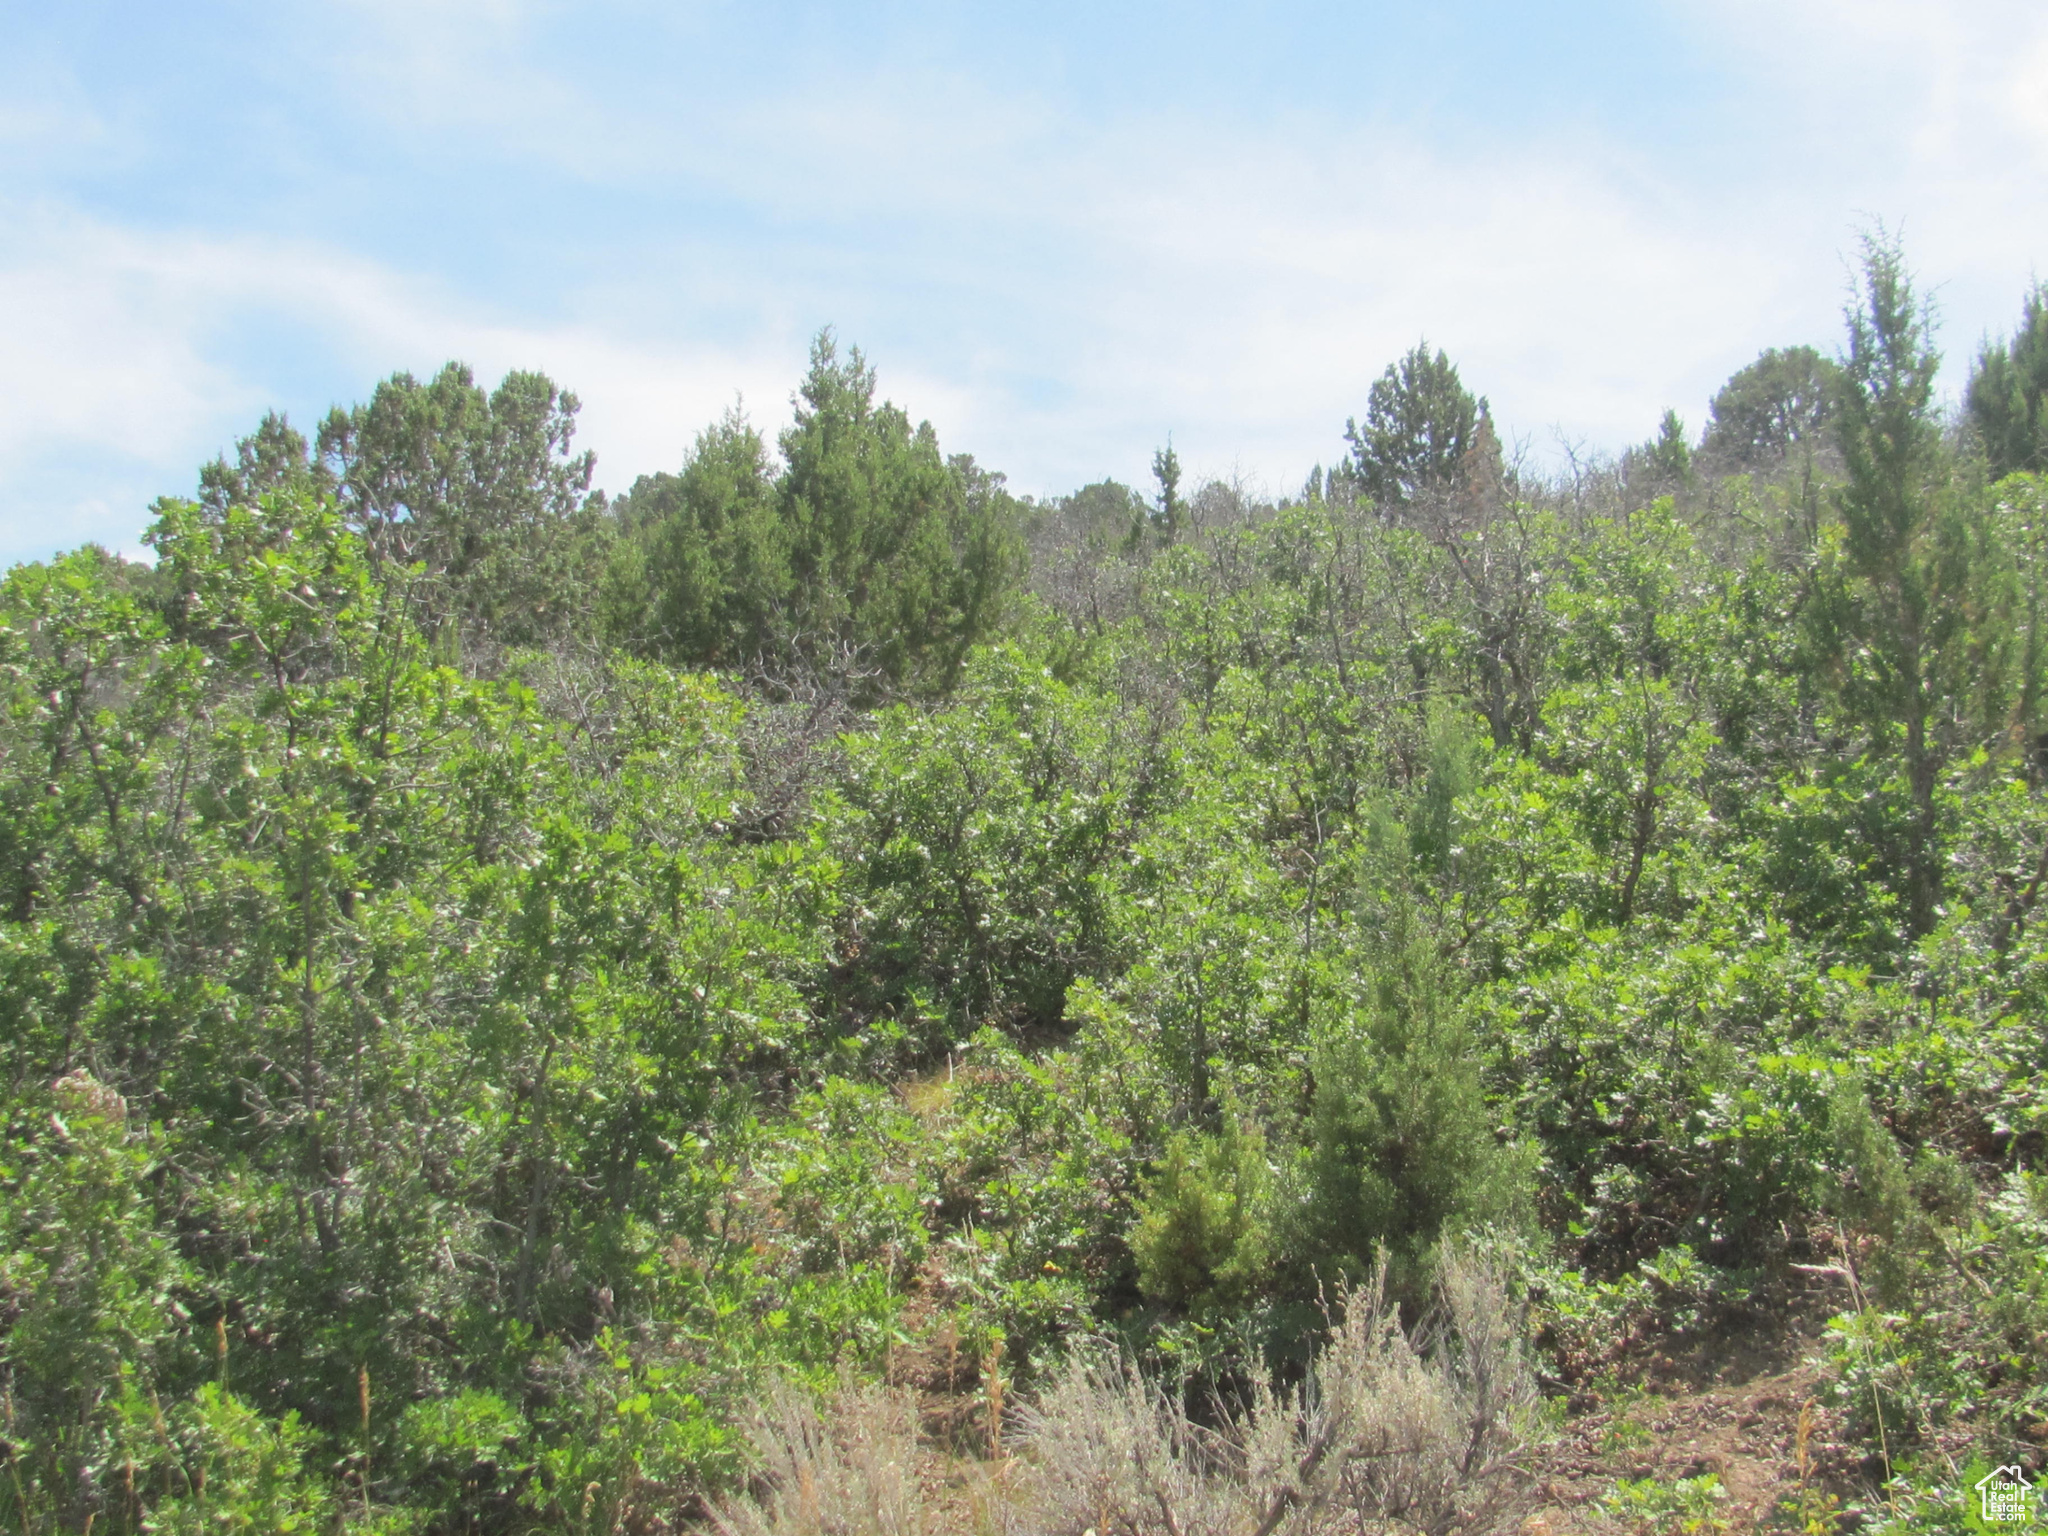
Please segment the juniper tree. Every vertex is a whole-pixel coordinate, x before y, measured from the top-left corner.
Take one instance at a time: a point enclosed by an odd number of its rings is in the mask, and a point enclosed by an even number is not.
[[[2024,298],[2021,324],[2011,339],[1985,344],[1971,373],[1966,396],[1967,418],[1984,448],[1991,477],[1997,479],[2016,471],[2048,469],[2048,414],[2043,411],[2043,397],[2048,394],[2048,284],[2041,284]]]
[[[1464,388],[1456,368],[1440,348],[1432,358],[1425,340],[1388,368],[1370,390],[1364,424],[1348,419],[1345,436],[1352,446],[1355,469],[1365,493],[1389,515],[1418,497],[1452,487],[1488,416],[1487,402]]]

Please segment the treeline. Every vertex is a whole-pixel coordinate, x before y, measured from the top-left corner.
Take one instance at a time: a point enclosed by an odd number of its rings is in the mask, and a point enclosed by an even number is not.
[[[743,1421],[769,1381],[919,1371],[994,1423],[1080,1339],[1105,1335],[1197,1397],[1304,1370],[1325,1297],[1382,1264],[1396,1302],[1427,1297],[1444,1240],[1477,1233],[1512,1262],[1553,1384],[1617,1368],[1634,1340],[1780,1302],[1806,1266],[1858,1277],[1832,1336],[1841,1434],[1868,1439],[1893,1512],[1935,1507],[1970,1456],[2034,1456],[2048,1328],[2048,1198],[2040,1184],[2048,960],[2036,913],[2048,867],[2044,294],[1977,361],[1960,411],[1939,409],[1933,339],[1897,249],[1873,242],[1839,355],[1779,348],[1731,378],[1697,441],[1675,417],[1616,459],[1551,477],[1505,457],[1487,405],[1426,345],[1389,367],[1345,432],[1350,454],[1277,505],[1183,476],[1162,448],[1153,495],[1107,481],[1054,500],[1027,499],[885,402],[865,361],[822,337],[776,446],[737,415],[706,428],[683,466],[606,501],[572,436],[577,400],[540,375],[395,377],[306,437],[275,416],[157,512],[148,567],[91,549],[9,572],[0,601],[0,1016],[8,1020],[0,1314],[9,1502],[23,1531],[663,1529],[749,1472]]]
[[[540,374],[513,373],[489,395],[452,362],[426,385],[403,373],[379,385],[368,405],[332,412],[311,442],[274,414],[238,445],[235,464],[221,459],[202,470],[199,504],[215,520],[276,494],[330,504],[381,572],[416,572],[413,620],[477,669],[515,647],[599,646],[690,667],[873,680],[862,696],[930,696],[954,685],[971,647],[992,637],[1023,573],[1017,503],[971,456],[942,457],[934,430],[875,397],[875,376],[856,349],[842,362],[829,332],[817,340],[791,426],[778,436],[779,464],[760,432],[736,413],[703,431],[681,473],[644,476],[613,502],[591,489],[595,456],[571,451],[579,400]]]

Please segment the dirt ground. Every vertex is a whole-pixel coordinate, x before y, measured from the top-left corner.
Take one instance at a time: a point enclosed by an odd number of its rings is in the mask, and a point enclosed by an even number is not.
[[[1837,1440],[1838,1417],[1819,1400],[1820,1372],[1797,1352],[1797,1340],[1774,1357],[1724,1343],[1725,1358],[1717,1361],[1708,1354],[1691,1361],[1657,1357],[1663,1367],[1641,1386],[1583,1405],[1532,1461],[1537,1505],[1523,1526],[1529,1536],[1630,1531],[1635,1523],[1609,1512],[1605,1502],[1620,1480],[1655,1479],[1662,1483],[1713,1473],[1726,1493],[1710,1517],[1735,1535],[1766,1528],[1802,1530],[1801,1504],[1820,1509],[1855,1483],[1852,1453]]]

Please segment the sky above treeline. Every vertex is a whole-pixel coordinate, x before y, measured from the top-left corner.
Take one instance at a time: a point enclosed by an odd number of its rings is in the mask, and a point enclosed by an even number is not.
[[[1385,364],[1423,336],[1446,349],[1533,459],[1614,451],[1651,435],[1668,405],[1697,433],[1717,384],[1770,344],[1835,345],[1859,229],[1894,227],[1939,310],[1951,393],[1985,333],[2009,331],[2048,248],[2048,6],[1844,0],[1518,4],[827,4],[337,0],[324,4],[0,4],[0,560],[36,559],[89,538],[132,550],[155,495],[190,492],[197,467],[277,407],[306,429],[392,372],[467,360],[488,383],[513,366],[544,369],[584,399],[581,432],[608,490],[682,461],[696,433],[739,398],[764,429],[782,425],[812,335],[825,324],[869,355],[885,393],[1026,492],[1054,495],[1107,475],[1139,483],[1169,432],[1188,470],[1283,494],[1344,451],[1342,429]]]

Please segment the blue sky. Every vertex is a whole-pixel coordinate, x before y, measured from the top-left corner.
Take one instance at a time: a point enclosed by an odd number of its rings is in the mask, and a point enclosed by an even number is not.
[[[1874,217],[1896,226],[1941,311],[1951,391],[1981,335],[2009,327],[2048,247],[2048,9],[1832,0],[1557,5],[543,4],[509,0],[367,0],[319,5],[0,4],[0,501],[0,561],[37,557],[87,538],[132,548],[154,495],[190,490],[197,466],[276,406],[305,426],[389,373],[464,358],[486,376],[537,366],[578,391],[604,486],[680,463],[695,433],[741,395],[758,424],[780,425],[811,334],[826,323],[868,352],[888,394],[1026,491],[1054,494],[1107,474],[1138,482],[1169,431],[1190,470],[1283,491],[1342,450],[1342,428],[1383,366],[1422,335],[1446,347],[1509,433],[1540,461],[1646,438],[1668,404],[1697,430],[1714,387],[1767,344],[1834,342],[1856,230]]]

